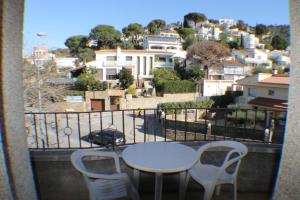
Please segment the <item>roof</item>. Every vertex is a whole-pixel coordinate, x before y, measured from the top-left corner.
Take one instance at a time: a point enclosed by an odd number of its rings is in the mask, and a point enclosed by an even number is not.
[[[233,61],[225,61],[227,60],[223,61],[222,65],[223,64],[225,66],[243,66],[243,64],[237,61],[231,60]]]
[[[271,76],[271,77],[264,79],[260,81],[259,82],[259,83],[272,84],[276,84],[289,85],[289,77],[279,76]]]
[[[256,106],[261,106],[273,109],[280,110],[287,110],[288,106],[288,102],[285,100],[275,99],[260,97],[258,97],[251,100],[247,103]]]
[[[147,53],[152,54],[150,53],[155,54],[166,54],[173,55],[176,53],[164,51],[155,51],[143,50],[127,49],[122,49],[121,52],[137,53]],[[117,49],[105,49],[101,50],[95,51],[95,53],[99,53],[112,52],[117,52]]]

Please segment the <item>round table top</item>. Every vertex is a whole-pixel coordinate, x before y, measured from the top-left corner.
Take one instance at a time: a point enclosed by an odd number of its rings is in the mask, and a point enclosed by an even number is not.
[[[196,151],[190,147],[181,144],[165,142],[150,142],[148,143],[142,143],[133,145],[128,147],[123,151],[122,156],[125,162],[130,166],[136,169],[143,171],[161,173],[173,173],[177,172],[184,171],[191,168],[198,160],[198,156]]]

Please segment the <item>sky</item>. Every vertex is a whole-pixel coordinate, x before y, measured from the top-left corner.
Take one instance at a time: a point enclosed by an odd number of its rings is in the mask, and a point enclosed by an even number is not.
[[[199,12],[205,14],[209,19],[231,18],[238,20],[240,19],[253,26],[257,24],[275,24],[280,25],[285,24],[289,24],[289,17],[288,0],[50,0],[26,0],[25,8],[24,29],[24,53],[28,55],[33,52],[33,47],[39,45],[47,45],[49,49],[62,48],[66,48],[64,44],[67,38],[76,35],[88,35],[91,29],[100,24],[112,25],[119,30],[131,23],[139,23],[145,26],[153,19],[162,19],[169,23],[183,21],[183,16],[191,12]],[[35,35],[40,31],[48,35],[40,38]]]

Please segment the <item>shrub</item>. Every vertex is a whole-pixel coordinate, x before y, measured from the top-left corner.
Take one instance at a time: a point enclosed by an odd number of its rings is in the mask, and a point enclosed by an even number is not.
[[[226,108],[229,105],[234,103],[235,97],[242,96],[243,94],[243,92],[239,91],[228,91],[224,94],[226,95],[214,96],[209,97],[215,102],[214,107]]]
[[[188,93],[195,92],[196,87],[196,83],[192,81],[184,80],[173,80],[175,81],[169,80],[159,81],[155,86],[157,92],[160,93],[164,94],[165,93],[169,94],[180,93]]]
[[[203,101],[195,101],[181,102],[177,102],[163,103],[159,105],[162,110],[164,110],[165,114],[169,115],[170,114],[175,114],[175,110],[176,108],[176,113],[179,114],[182,112],[182,109],[192,109],[199,108],[197,109],[211,108],[214,103],[214,101],[212,100],[205,100]]]
[[[132,87],[129,87],[127,91],[127,94],[131,94],[132,96],[136,96],[136,88]]]
[[[118,78],[122,88],[126,89],[130,87],[129,86],[133,84],[134,80],[134,78],[129,70],[128,70],[124,68],[119,72],[118,77]]]
[[[87,73],[83,73],[78,77],[76,83],[75,81],[75,86],[78,90],[85,91],[99,91],[106,90],[108,85],[106,81],[102,82],[98,80],[95,79],[94,74],[95,73],[89,72],[85,72]]]

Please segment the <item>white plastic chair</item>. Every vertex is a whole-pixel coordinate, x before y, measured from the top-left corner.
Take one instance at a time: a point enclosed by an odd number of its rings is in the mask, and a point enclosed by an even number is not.
[[[219,196],[221,184],[230,183],[228,184],[233,184],[234,194],[234,200],[238,199],[237,198],[237,175],[241,160],[248,152],[248,148],[243,144],[238,142],[232,141],[218,141],[216,142],[212,142],[204,145],[199,148],[198,152],[199,156],[199,161],[187,172],[189,172],[187,176],[185,186],[185,191],[189,181],[190,176],[197,182],[203,186],[205,191],[204,196],[204,200],[209,200],[212,198],[215,187],[217,186],[217,190],[216,192]],[[211,148],[215,148],[217,147],[224,147],[229,150],[221,166],[217,166],[210,164],[204,164],[201,162],[201,158],[204,152]]]
[[[126,173],[121,173],[119,159],[118,155],[114,152],[107,152],[92,150],[78,150],[71,154],[71,161],[74,167],[83,175],[89,191],[90,200],[103,200],[119,198],[124,197],[131,197],[131,199],[138,200],[139,196],[137,192]],[[83,157],[100,157],[113,158],[115,163],[116,173],[110,174],[101,174],[90,172],[87,170],[83,162]]]

